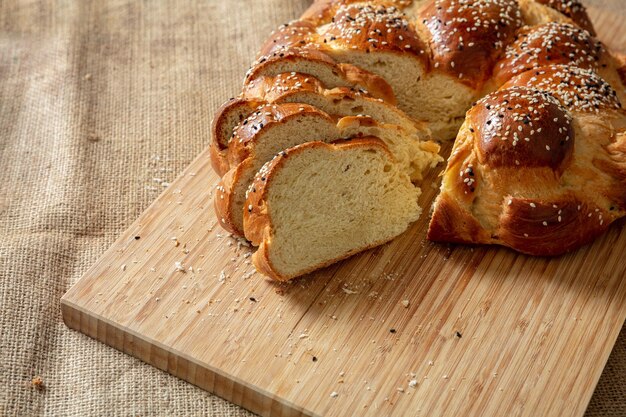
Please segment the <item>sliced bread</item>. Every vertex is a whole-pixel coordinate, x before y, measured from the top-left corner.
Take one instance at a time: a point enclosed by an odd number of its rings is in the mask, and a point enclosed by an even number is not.
[[[385,144],[378,139],[369,137],[331,144],[311,142],[283,151],[257,173],[247,199],[244,226],[247,238],[260,247],[252,258],[257,270],[274,279],[284,281],[302,275],[386,242],[404,232],[411,223],[418,219],[421,211],[417,200],[421,192],[400,169]]]
[[[223,175],[231,168],[226,161],[228,144],[232,139],[236,126],[254,113],[262,104],[301,103],[312,105],[329,114],[340,116],[368,115],[380,122],[394,124],[401,126],[409,131],[427,131],[423,123],[413,120],[398,108],[381,99],[375,98],[360,90],[346,87],[338,87],[329,89],[317,79],[307,74],[293,73],[284,73],[274,76],[262,76],[249,82],[244,89],[241,97],[230,100],[219,109],[213,121],[211,145],[211,158],[213,167],[219,175]]]
[[[398,125],[380,124],[371,118],[362,116],[341,118],[336,123],[334,118],[325,113],[310,106],[302,104],[287,103],[287,104],[263,106],[261,110],[255,114],[254,119],[249,119],[237,129],[237,133],[228,150],[228,157],[231,168],[224,176],[215,193],[215,208],[220,222],[223,227],[234,234],[243,235],[243,217],[246,192],[255,174],[263,165],[282,150],[311,141],[331,142],[339,139],[362,136],[376,136],[384,141],[392,153],[400,170],[416,181],[421,180],[423,171],[439,163],[443,159],[438,155],[439,147],[436,143],[424,140],[428,136],[423,132],[408,132]]]
[[[340,87],[354,87],[364,90],[373,97],[380,98],[392,104],[396,102],[393,90],[386,80],[375,74],[366,70],[347,63],[339,63],[327,54],[316,49],[293,46],[261,56],[248,70],[244,79],[244,86],[253,80],[261,76],[275,76],[282,73],[289,73],[293,72],[311,75],[317,79],[329,88]]]

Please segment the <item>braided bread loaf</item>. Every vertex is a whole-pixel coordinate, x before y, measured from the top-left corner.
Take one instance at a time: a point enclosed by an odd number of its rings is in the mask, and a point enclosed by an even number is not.
[[[501,244],[532,255],[556,255],[582,246],[604,231],[613,221],[626,215],[626,114],[620,105],[626,100],[626,67],[599,42],[583,6],[576,0],[316,0],[299,19],[279,27],[262,46],[258,58],[246,74],[241,96],[226,103],[217,113],[212,130],[211,152],[214,169],[224,177],[216,195],[216,206],[221,224],[234,233],[259,236],[260,231],[247,232],[250,213],[243,209],[251,204],[244,191],[261,165],[284,148],[315,140],[326,142],[353,136],[381,136],[400,168],[418,187],[423,172],[437,163],[437,147],[427,140],[430,136],[442,142],[456,137],[433,212],[427,237],[435,241]],[[314,121],[297,132],[298,138],[274,140],[264,122],[253,124],[259,132],[250,132],[250,118],[259,118],[264,113],[281,113],[288,103],[290,120],[303,120],[315,113]],[[273,145],[258,154],[246,148],[255,141],[241,140],[241,133],[262,135]],[[336,122],[347,115],[352,122],[360,127],[341,131]],[[233,179],[247,165],[244,181]],[[260,254],[255,262],[259,267],[263,262]],[[271,226],[264,237],[271,240]]]

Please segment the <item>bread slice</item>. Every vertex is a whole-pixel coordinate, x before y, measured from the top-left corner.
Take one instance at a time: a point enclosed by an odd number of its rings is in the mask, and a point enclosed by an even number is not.
[[[217,216],[223,228],[235,234],[243,235],[243,208],[245,200],[245,193],[254,175],[263,164],[282,150],[302,143],[319,140],[329,142],[338,138],[335,119],[309,105],[289,103],[280,105],[268,105],[262,106],[248,118],[243,121],[235,131],[235,136],[229,146],[229,165],[234,167],[225,174],[217,187],[214,199]]]
[[[244,81],[244,86],[253,80],[263,76],[275,76],[282,73],[299,73],[311,75],[329,88],[340,87],[353,87],[361,89],[374,97],[382,99],[392,104],[396,104],[396,100],[392,89],[386,80],[375,74],[364,69],[345,63],[340,63],[332,59],[329,55],[314,48],[291,46],[267,53],[258,58],[247,72]]]
[[[394,156],[399,169],[415,181],[421,180],[423,172],[439,163],[442,159],[438,154],[439,146],[435,143],[426,140],[427,132],[408,132],[398,125],[380,124],[371,118],[362,116],[341,118],[336,123],[333,117],[310,106],[302,104],[287,103],[279,105],[265,105],[255,114],[254,119],[249,119],[237,129],[235,139],[229,144],[228,157],[231,168],[224,176],[215,193],[215,207],[221,226],[235,235],[243,235],[243,217],[246,192],[255,174],[263,165],[282,150],[311,141],[331,142],[339,139],[362,136],[376,136],[385,142]]]
[[[248,195],[244,220],[245,236],[260,248],[251,258],[258,271],[274,279],[285,281],[323,267],[362,251],[382,244],[403,233],[419,216],[421,211],[417,201],[421,192],[399,168],[385,144],[376,138],[363,138],[331,144],[312,142],[297,146],[282,152],[258,172]]]
[[[360,90],[346,87],[338,87],[329,89],[320,81],[308,74],[294,73],[282,73],[275,76],[262,76],[249,82],[245,87],[241,97],[230,100],[221,107],[215,117],[212,125],[211,158],[213,167],[219,175],[223,175],[231,168],[226,161],[228,144],[233,136],[236,126],[256,111],[258,107],[264,104],[301,103],[312,105],[325,112],[336,116],[367,115],[382,123],[400,125],[408,131],[427,131],[424,123],[413,120],[396,107],[381,99],[375,98]]]

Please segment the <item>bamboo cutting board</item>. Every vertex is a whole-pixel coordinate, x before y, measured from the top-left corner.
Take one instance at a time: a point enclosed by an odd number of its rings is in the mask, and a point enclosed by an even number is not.
[[[527,257],[502,248],[437,245],[425,240],[427,215],[395,241],[283,286],[255,274],[250,262],[250,248],[229,236],[217,226],[212,207],[212,187],[217,181],[206,151],[174,182],[61,300],[64,319],[67,325],[264,416],[553,416],[582,416],[626,316],[626,231],[622,220],[591,245],[569,255],[553,259]],[[618,32],[621,17],[592,8],[591,13],[605,41],[614,48],[626,44],[626,34]],[[420,204],[428,209],[436,194],[436,171],[426,181]]]

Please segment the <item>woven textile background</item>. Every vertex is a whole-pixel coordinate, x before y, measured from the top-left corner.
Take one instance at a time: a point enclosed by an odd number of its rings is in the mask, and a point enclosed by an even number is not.
[[[227,98],[236,94],[245,70],[253,58],[263,37],[279,24],[300,15],[310,0],[203,0],[193,1],[57,0],[0,0],[0,415],[49,416],[75,415],[166,416],[248,416],[247,411],[66,328],[61,319],[59,298],[186,165],[208,144],[210,120],[215,109]],[[588,410],[588,416],[626,416],[626,333],[623,329]],[[619,8],[626,18],[625,0],[590,1]],[[42,377],[43,389],[34,387],[30,381],[36,376]]]

